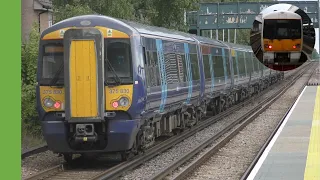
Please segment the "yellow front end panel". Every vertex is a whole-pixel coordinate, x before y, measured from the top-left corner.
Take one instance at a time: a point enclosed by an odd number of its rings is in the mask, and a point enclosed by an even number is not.
[[[120,85],[122,86],[109,87],[105,87],[106,101],[106,109],[107,111],[120,110],[127,111],[130,107],[132,103],[133,85]],[[123,97],[128,98],[129,102],[127,106],[121,106],[119,103],[119,106],[115,107],[113,105],[114,102],[119,102],[119,100]]]
[[[64,88],[45,86],[40,86],[40,99],[42,108],[46,111],[44,112],[60,111],[64,111],[65,109],[65,90]],[[44,102],[46,98],[50,98],[54,103],[58,102],[60,104],[59,107],[51,106],[53,107],[46,107],[44,103]]]
[[[97,62],[95,46],[94,40],[72,40],[70,48],[70,77],[71,113],[71,117],[98,117],[97,96],[97,69],[96,64]]]
[[[264,39],[263,42],[264,42],[263,46],[267,45],[269,46],[273,46],[270,48],[264,47],[264,48],[266,52],[297,52],[301,51],[302,44],[301,43],[301,39],[294,40],[288,39],[278,40],[274,40]],[[293,47],[299,44],[300,46],[299,48],[295,48]]]

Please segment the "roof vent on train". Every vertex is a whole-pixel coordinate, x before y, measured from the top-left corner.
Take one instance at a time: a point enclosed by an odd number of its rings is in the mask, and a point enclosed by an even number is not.
[[[89,26],[91,23],[92,22],[88,20],[84,20],[79,23],[83,26]]]

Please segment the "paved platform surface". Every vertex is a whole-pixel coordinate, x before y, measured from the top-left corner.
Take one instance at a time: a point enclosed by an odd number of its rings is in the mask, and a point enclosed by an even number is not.
[[[320,86],[307,86],[302,92],[275,135],[260,158],[256,165],[247,179],[248,180],[280,180],[284,179],[293,180],[320,180]]]

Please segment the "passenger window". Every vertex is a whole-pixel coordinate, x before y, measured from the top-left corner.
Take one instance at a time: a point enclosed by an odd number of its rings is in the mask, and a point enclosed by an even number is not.
[[[215,78],[220,78],[224,76],[224,73],[223,60],[222,56],[213,56],[213,58],[212,56],[213,60],[214,74]]]
[[[198,61],[197,54],[190,54],[190,60],[192,72],[192,79],[195,80],[199,80],[200,78],[199,74],[199,70]]]

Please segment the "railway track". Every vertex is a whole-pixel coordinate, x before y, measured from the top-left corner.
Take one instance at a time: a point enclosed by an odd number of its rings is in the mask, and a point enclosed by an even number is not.
[[[43,144],[41,145],[40,145],[36,147],[26,150],[22,152],[21,157],[23,159],[30,156],[40,153],[44,152],[48,150],[48,148],[47,144]]]
[[[190,129],[185,131],[178,135],[170,138],[162,142],[148,150],[145,153],[135,157],[131,160],[120,163],[103,164],[106,166],[100,168],[98,167],[93,168],[89,171],[88,168],[80,168],[69,165],[65,163],[51,168],[41,172],[31,177],[27,178],[28,180],[43,179],[72,179],[74,178],[78,180],[81,178],[78,172],[84,172],[82,174],[90,174],[89,176],[85,176],[85,179],[116,179],[124,173],[129,171],[137,167],[147,161],[151,159],[161,153],[169,149],[176,144],[184,140],[205,128],[213,124],[221,119],[226,116],[248,104],[257,96],[255,95],[249,99],[213,117],[208,118],[205,120],[199,123],[199,125]],[[277,83],[264,90],[264,93],[268,92],[268,89],[274,87],[279,83]],[[82,162],[76,158],[72,164],[78,164]],[[288,79],[295,73],[288,73]]]
[[[184,179],[198,167],[205,162],[214,154],[223,147],[245,127],[250,123],[263,112],[267,109],[295,83],[309,68],[304,68],[301,72],[284,86],[277,92],[272,96],[259,103],[259,105],[251,110],[243,116],[233,122],[214,136],[201,144],[187,153],[182,156],[176,161],[174,161],[171,165],[164,168],[151,178],[150,179],[156,180],[165,178],[166,176],[170,174],[183,164],[185,163],[202,151],[207,148],[204,153],[198,157],[176,174],[171,178],[177,180]],[[258,155],[252,163],[246,172],[242,179],[245,179],[248,174],[254,166],[254,165],[261,155],[261,154],[268,143],[272,138],[270,136],[266,143],[261,149]],[[304,86],[300,89],[300,93],[303,90]],[[275,129],[271,136],[277,131]],[[310,63],[308,67],[313,66]],[[311,67],[314,72],[315,68]],[[304,85],[306,85],[308,81],[306,81]],[[211,144],[215,144],[208,148]],[[310,73],[309,80],[312,74]],[[279,124],[276,129],[280,126]]]

